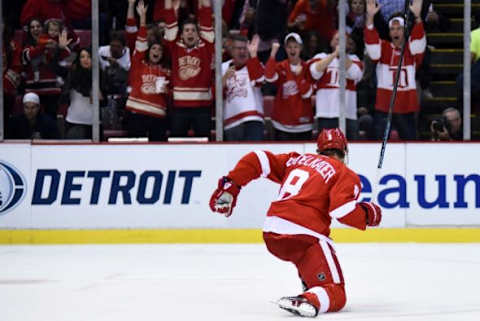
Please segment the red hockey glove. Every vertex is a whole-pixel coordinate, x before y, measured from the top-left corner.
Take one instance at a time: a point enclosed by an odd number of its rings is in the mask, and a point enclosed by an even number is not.
[[[382,211],[380,207],[376,204],[372,202],[360,202],[359,204],[364,210],[366,214],[366,222],[367,226],[378,226],[381,221],[382,217]]]
[[[238,195],[241,187],[236,184],[228,177],[225,176],[219,179],[217,188],[211,196],[209,205],[212,211],[220,213],[228,217],[232,214],[233,208],[235,207]]]

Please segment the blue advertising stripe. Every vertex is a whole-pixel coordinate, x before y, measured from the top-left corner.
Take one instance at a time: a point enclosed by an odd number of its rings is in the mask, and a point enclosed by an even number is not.
[[[0,233],[0,244],[121,244],[144,243],[262,243],[262,233],[260,229],[121,229],[99,230],[10,230],[2,229]],[[365,242],[376,242],[380,243],[389,242],[448,243],[480,243],[480,228],[379,228],[368,230],[364,232],[351,229],[333,229],[331,236],[335,242],[346,242],[350,243]]]

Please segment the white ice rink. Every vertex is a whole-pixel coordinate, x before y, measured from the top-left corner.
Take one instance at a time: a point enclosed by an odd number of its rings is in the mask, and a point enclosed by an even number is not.
[[[297,318],[278,308],[272,302],[284,295],[297,295],[300,291],[300,283],[292,266],[271,256],[262,245],[80,245],[76,246],[0,246],[0,321],[71,321],[206,320],[210,321],[241,320],[296,320]],[[319,315],[318,320],[405,321],[425,321],[480,320],[480,244],[337,244],[337,251],[346,281],[348,302],[343,312]]]

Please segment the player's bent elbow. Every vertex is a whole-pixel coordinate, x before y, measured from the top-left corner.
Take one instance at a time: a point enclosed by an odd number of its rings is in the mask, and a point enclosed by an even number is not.
[[[349,214],[337,220],[343,224],[363,231],[366,230],[366,222],[365,215],[362,209],[356,208],[356,210]]]

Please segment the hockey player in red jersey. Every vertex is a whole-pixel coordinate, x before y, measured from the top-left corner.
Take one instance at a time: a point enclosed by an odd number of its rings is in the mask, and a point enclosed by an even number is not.
[[[343,224],[363,230],[368,226],[377,226],[381,220],[381,209],[374,203],[357,201],[361,188],[359,177],[343,163],[347,152],[347,142],[342,132],[337,129],[323,129],[317,140],[318,154],[300,154],[295,152],[276,155],[267,151],[254,151],[244,156],[230,172],[219,180],[218,185],[210,200],[211,210],[227,216],[231,215],[241,188],[256,178],[265,177],[281,185],[277,199],[271,203],[263,228],[263,237],[269,251],[278,258],[295,264],[304,287],[304,292],[298,296],[281,298],[278,302],[279,307],[295,314],[306,317],[314,317],[321,313],[339,311],[346,305],[346,299],[343,275],[333,246],[333,242],[329,237],[332,217]]]

